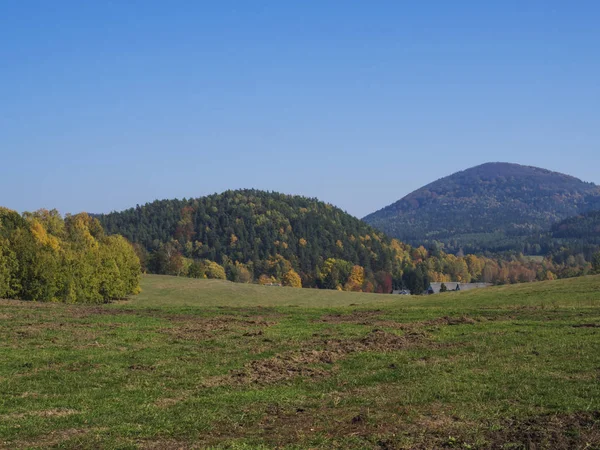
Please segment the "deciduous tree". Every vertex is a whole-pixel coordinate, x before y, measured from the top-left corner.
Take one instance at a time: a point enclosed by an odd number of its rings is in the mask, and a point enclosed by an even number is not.
[[[290,269],[282,278],[282,284],[285,286],[300,288],[302,287],[301,279],[297,272],[296,272],[292,269]]]

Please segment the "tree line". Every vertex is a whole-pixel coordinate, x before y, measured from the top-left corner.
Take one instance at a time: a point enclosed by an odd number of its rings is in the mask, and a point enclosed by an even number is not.
[[[547,258],[528,258],[518,254],[504,256],[456,255],[446,253],[436,246],[429,248],[411,246],[390,238],[358,219],[331,205],[309,198],[255,190],[239,190],[193,199],[157,201],[123,211],[97,216],[107,232],[121,234],[132,242],[141,261],[143,270],[154,273],[203,278],[218,278],[238,282],[276,283],[289,286],[387,293],[393,289],[408,288],[414,293],[422,293],[431,281],[482,281],[497,284],[544,280],[591,273],[591,262],[577,259],[558,264]]]
[[[98,220],[85,213],[67,216],[63,219],[57,211],[41,210],[21,215],[14,211],[0,207],[0,298],[8,298],[43,301],[57,301],[71,303],[102,303],[140,292],[141,267],[139,259],[130,243],[119,235],[106,235]]]

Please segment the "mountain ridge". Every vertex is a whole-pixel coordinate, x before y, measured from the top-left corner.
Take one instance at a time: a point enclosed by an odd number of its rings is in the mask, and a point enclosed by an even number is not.
[[[437,242],[454,252],[464,248],[469,251],[496,250],[495,244],[508,237],[524,236],[549,231],[553,224],[572,216],[600,208],[600,187],[593,183],[585,182],[573,176],[537,167],[501,162],[483,164],[460,171],[427,184],[395,202],[364,217],[364,221],[387,234],[413,245]]]

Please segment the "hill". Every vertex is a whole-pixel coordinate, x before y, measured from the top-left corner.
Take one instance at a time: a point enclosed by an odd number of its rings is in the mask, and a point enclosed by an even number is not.
[[[600,211],[589,211],[587,213],[568,218],[552,226],[551,233],[553,238],[580,239],[592,240],[595,241],[600,240]]]
[[[451,175],[429,184],[409,194],[400,200],[363,218],[366,222],[389,235],[415,245],[442,242],[447,250],[455,252],[461,249],[466,252],[495,251],[513,250],[528,237],[544,234],[550,230],[552,225],[566,218],[594,209],[600,209],[600,187],[571,176],[539,168],[507,163],[487,163]]]
[[[149,275],[142,277],[142,293],[131,300],[109,305],[76,305],[0,300],[0,399],[0,448],[149,448],[314,449],[547,448],[559,450],[600,447],[600,341],[600,276],[585,277],[418,297],[268,287],[211,280]]]
[[[501,284],[574,276],[589,273],[591,266],[585,259],[561,252],[559,265],[549,259],[531,260],[523,258],[488,258],[469,255],[458,257],[439,250],[428,251],[424,248],[414,248],[386,235],[334,206],[309,198],[255,190],[238,190],[192,199],[157,201],[123,211],[96,216],[108,234],[121,234],[133,242],[144,269],[149,273],[174,275],[198,278],[214,278],[246,283],[256,281],[262,284],[277,284],[368,292],[389,293],[393,289],[408,289],[416,293],[424,292],[430,281],[444,282],[455,281],[463,283],[479,281]]]
[[[399,262],[390,239],[364,222],[329,204],[310,198],[256,190],[236,190],[194,199],[157,201],[123,211],[96,216],[107,232],[121,234],[135,244],[146,267],[152,273],[180,275],[184,272],[193,276],[203,277],[207,270],[220,271],[210,261],[224,266],[227,278],[236,281],[249,277],[255,279],[264,275],[266,281],[286,281],[286,274],[293,278],[299,274],[304,287],[335,287],[345,284],[354,265],[361,266],[366,278],[377,284],[376,272],[392,273]]]

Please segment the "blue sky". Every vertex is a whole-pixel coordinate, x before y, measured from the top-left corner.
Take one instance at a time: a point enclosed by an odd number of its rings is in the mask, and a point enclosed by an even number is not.
[[[7,0],[0,3],[0,204],[20,211],[56,207],[62,212],[109,212],[160,198],[194,197],[230,189],[251,187],[317,197],[361,217],[442,176],[488,161],[505,161],[538,166],[567,173],[587,181],[600,182],[600,3],[595,1],[432,1],[426,2],[370,1],[102,1],[96,2]]]

